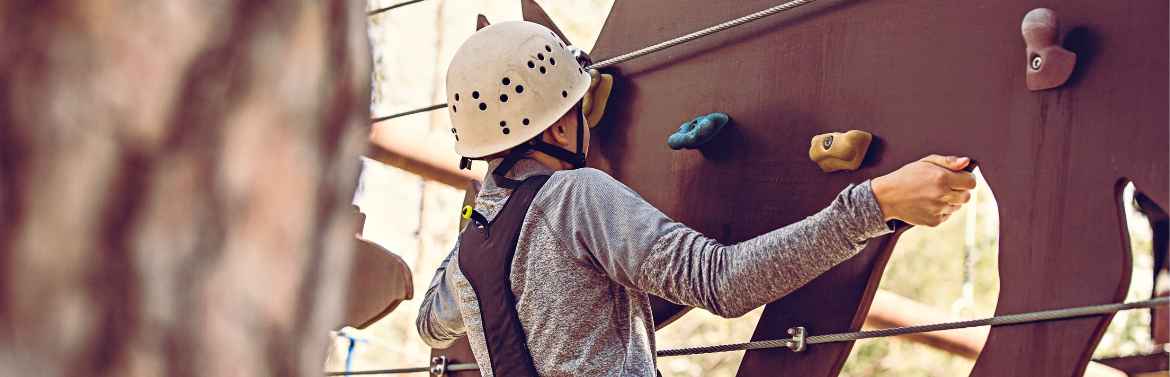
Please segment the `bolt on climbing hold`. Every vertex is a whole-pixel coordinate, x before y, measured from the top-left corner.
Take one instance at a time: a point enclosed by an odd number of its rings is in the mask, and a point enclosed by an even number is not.
[[[713,139],[724,127],[729,122],[730,118],[727,114],[718,112],[708,114],[699,116],[681,125],[678,130],[669,136],[667,140],[667,144],[670,148],[675,150],[684,149],[695,149],[703,145]]]
[[[860,166],[865,157],[872,140],[872,135],[864,131],[853,130],[842,133],[827,133],[814,136],[810,143],[809,156],[824,172],[832,172],[842,170],[857,170]]]
[[[1060,43],[1059,23],[1055,12],[1046,8],[1039,8],[1029,11],[1025,16],[1021,25],[1021,32],[1026,45],[1026,56],[1028,60],[1028,67],[1025,78],[1028,89],[1035,91],[1059,87],[1067,81],[1076,65],[1077,55],[1063,48]]]

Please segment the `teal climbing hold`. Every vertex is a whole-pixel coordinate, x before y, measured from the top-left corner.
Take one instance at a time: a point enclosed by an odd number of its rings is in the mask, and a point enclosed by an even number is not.
[[[681,125],[677,131],[669,136],[667,140],[667,144],[670,148],[675,150],[684,149],[695,149],[708,142],[716,136],[728,122],[730,118],[727,114],[718,112],[708,114],[699,116]]]

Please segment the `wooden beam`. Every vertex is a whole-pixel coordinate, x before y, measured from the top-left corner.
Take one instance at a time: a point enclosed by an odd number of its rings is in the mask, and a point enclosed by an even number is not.
[[[878,290],[864,325],[866,328],[881,329],[954,321],[959,319],[944,311],[885,290]],[[988,327],[968,328],[907,335],[901,338],[923,344],[970,359],[975,359],[979,354],[987,337]]]
[[[458,169],[460,156],[454,153],[453,141],[444,135],[422,133],[400,127],[391,126],[384,122],[373,125],[370,137],[370,145],[366,157],[410,172],[427,179],[436,181],[462,190],[467,188],[471,181],[481,181],[486,174],[486,164],[482,162],[473,163],[471,170]]]
[[[1170,370],[1170,355],[1166,352],[1155,352],[1155,353],[1121,357],[1115,357],[1095,360],[1098,362],[1126,372],[1132,375],[1137,376],[1162,372],[1159,376],[1166,376],[1165,371]]]

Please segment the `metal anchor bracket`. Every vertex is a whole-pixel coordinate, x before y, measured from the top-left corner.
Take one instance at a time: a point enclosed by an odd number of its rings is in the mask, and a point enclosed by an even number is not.
[[[803,352],[806,348],[806,339],[807,333],[805,327],[795,327],[787,330],[787,333],[792,337],[786,340],[786,347],[795,352]]]
[[[431,376],[443,376],[447,373],[448,360],[446,356],[438,356],[431,359],[429,372]]]

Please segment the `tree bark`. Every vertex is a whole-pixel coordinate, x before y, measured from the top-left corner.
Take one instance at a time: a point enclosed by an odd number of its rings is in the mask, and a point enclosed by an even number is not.
[[[340,322],[353,239],[350,201],[368,131],[370,67],[364,2],[88,1],[16,1],[0,2],[0,375],[233,376],[295,375],[320,376],[329,330]]]

